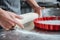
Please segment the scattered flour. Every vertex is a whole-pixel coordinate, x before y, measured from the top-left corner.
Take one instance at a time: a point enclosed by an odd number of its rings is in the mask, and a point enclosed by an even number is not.
[[[20,30],[16,29],[18,30],[8,31],[4,31],[0,32],[0,36],[1,34],[0,39],[1,40],[60,40],[60,35],[51,35],[39,33],[29,32],[24,30]],[[6,37],[3,37],[4,36]]]

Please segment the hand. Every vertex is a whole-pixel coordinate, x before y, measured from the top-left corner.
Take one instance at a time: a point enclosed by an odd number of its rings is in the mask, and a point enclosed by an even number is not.
[[[46,8],[44,7],[35,7],[34,10],[34,12],[38,14],[39,16],[40,17],[42,13],[42,9]]]
[[[16,24],[23,28],[24,27],[21,23],[16,20],[16,17],[18,19],[22,19],[22,17],[18,15],[15,14],[15,13],[3,10],[4,9],[0,9],[0,24],[4,29],[8,30],[12,28],[12,26],[15,26]]]

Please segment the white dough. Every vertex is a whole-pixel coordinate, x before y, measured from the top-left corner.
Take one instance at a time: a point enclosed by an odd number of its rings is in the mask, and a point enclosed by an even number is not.
[[[30,22],[37,18],[38,18],[38,14],[36,13],[25,13],[27,14],[19,15],[23,17],[24,18],[20,20],[18,19],[15,20],[21,23],[21,24],[25,24]],[[17,25],[16,24],[15,29],[22,29]]]
[[[19,15],[23,17],[23,19],[19,20],[20,19],[15,19],[18,20],[20,23],[24,24],[34,20],[34,19],[38,18],[38,14],[36,13],[25,13],[27,14]]]

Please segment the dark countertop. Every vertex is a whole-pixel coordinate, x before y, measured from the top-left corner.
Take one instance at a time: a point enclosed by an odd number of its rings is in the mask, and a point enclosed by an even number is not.
[[[21,30],[16,30],[18,29],[15,30],[10,31],[12,30],[9,31],[5,31],[5,30],[0,31],[0,40],[60,40],[60,32],[55,32],[43,30],[35,28],[34,27],[33,22],[28,22],[30,23],[25,24],[25,28]]]

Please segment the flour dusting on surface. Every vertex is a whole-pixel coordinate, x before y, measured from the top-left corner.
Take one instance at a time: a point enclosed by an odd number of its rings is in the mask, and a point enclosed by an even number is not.
[[[16,29],[18,30],[8,31],[2,31],[0,34],[0,40],[60,40],[60,34],[59,36],[57,35],[53,35],[43,34],[39,33],[41,34],[38,33],[25,31],[26,30],[20,30]]]

